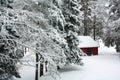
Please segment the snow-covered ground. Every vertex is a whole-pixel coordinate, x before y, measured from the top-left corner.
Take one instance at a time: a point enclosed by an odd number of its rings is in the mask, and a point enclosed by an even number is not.
[[[99,55],[93,56],[83,56],[82,59],[83,57],[84,66],[80,66],[76,65],[67,66],[59,70],[60,74],[60,79],[58,80],[120,80],[120,57],[119,53],[116,53],[114,47],[112,47],[108,48],[106,47],[101,43],[100,42]],[[34,80],[34,67],[31,67],[28,66],[24,67],[20,70],[22,77],[21,79],[16,79],[19,80]]]
[[[84,66],[82,66],[72,65],[64,68],[60,70],[61,79],[59,80],[120,80],[120,68],[119,70],[120,66],[120,57],[118,53],[117,54],[114,48],[115,47],[110,47],[108,48],[106,47],[101,43],[100,42],[99,55],[93,56],[85,56],[81,58],[83,58]]]
[[[82,67],[80,67],[73,65],[69,67],[67,67],[61,70],[60,72],[61,78],[60,80],[120,80],[120,73],[119,75],[120,69],[119,70],[120,64],[120,58],[116,53],[115,55],[111,55],[107,56],[102,55],[89,57],[84,57],[83,60],[83,62],[86,64]]]

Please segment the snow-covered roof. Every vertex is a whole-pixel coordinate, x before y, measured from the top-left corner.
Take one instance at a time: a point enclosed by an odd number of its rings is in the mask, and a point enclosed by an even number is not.
[[[99,43],[91,38],[90,36],[78,36],[79,42],[78,48],[79,46],[79,48],[86,47],[99,47]]]

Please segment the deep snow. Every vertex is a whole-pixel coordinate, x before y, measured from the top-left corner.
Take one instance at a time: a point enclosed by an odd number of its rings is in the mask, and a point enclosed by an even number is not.
[[[108,48],[104,46],[102,42],[101,41],[99,51],[99,55],[93,56],[83,56],[82,59],[83,57],[84,66],[73,65],[67,66],[59,70],[60,74],[60,76],[59,80],[120,80],[120,68],[119,70],[120,66],[120,57],[119,53],[116,53],[114,47],[110,47]],[[22,77],[21,79],[16,79],[19,80],[34,80],[34,67],[30,66],[25,66],[21,68],[20,72]],[[45,80],[51,80],[46,78]]]
[[[104,46],[102,42],[100,42],[99,55],[93,56],[85,56],[81,58],[83,58],[84,66],[80,67],[82,66],[73,65],[66,67],[60,70],[61,79],[59,80],[120,80],[120,74],[119,76],[120,68],[119,70],[120,66],[120,56],[117,52],[116,54],[115,47],[110,47],[108,48]]]
[[[79,67],[75,65],[73,65],[69,67],[64,68],[61,70],[60,71],[61,79],[59,80],[120,80],[120,73],[119,75],[120,69],[119,70],[120,66],[120,58],[118,54],[115,54],[103,55],[104,54],[97,56],[83,57],[83,61],[85,65],[83,67]]]

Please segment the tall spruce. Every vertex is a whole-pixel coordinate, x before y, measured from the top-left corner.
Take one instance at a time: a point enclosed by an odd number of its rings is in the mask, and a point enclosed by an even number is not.
[[[12,8],[11,3],[13,3],[13,0],[0,0],[0,80],[8,80],[12,79],[13,75],[14,76],[18,78],[20,78],[20,76],[18,72],[18,69],[16,65],[19,60],[19,59],[23,57],[23,53],[22,48],[21,50],[19,46],[15,41],[16,39],[20,39],[20,35],[19,34],[18,35],[15,27],[15,23],[13,22],[16,18],[16,17],[12,11]]]
[[[79,14],[80,16],[79,4],[79,0],[63,0],[62,11],[65,18],[66,23],[64,27],[65,32],[66,34],[65,38],[67,42],[68,46],[66,47],[65,54],[67,57],[67,64],[73,63],[78,64],[83,64],[81,63],[81,59],[80,57],[82,54],[80,50],[77,46],[79,42],[77,38],[78,32],[81,32],[79,31],[80,27],[80,21]]]
[[[109,6],[110,12],[109,10],[109,15],[110,15],[108,23],[107,30],[106,29],[107,32],[104,39],[105,43],[105,45],[109,47],[109,46],[113,46],[116,45],[116,51],[119,52],[120,52],[120,33],[119,35],[120,31],[120,24],[119,26],[120,18],[120,1],[118,0],[111,0],[111,2]]]

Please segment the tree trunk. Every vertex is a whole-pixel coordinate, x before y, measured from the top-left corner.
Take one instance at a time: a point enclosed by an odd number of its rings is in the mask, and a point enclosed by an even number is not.
[[[93,31],[94,41],[96,38],[96,16],[94,14],[94,18],[93,29],[94,29]]]
[[[83,0],[83,4],[84,12],[84,36],[87,36],[88,34],[88,24],[87,26],[88,22],[87,24],[88,14],[88,0]]]
[[[95,13],[96,8],[96,4],[95,0],[93,4],[94,8],[94,12],[93,25],[93,31],[94,41],[96,38],[96,13],[95,15],[96,11]]]
[[[48,70],[47,67],[48,69],[47,64],[48,66],[48,61],[45,61],[45,72],[49,71]]]
[[[44,64],[40,63],[40,78],[42,76],[44,72],[43,69],[43,65]]]
[[[35,76],[35,80],[39,80],[39,63],[38,65],[39,57],[39,56],[36,52],[36,65]]]

